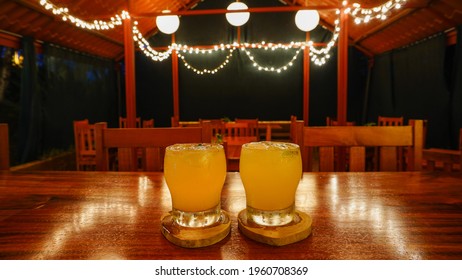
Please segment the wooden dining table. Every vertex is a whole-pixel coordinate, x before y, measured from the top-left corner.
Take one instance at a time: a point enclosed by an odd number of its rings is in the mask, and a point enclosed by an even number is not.
[[[231,233],[219,243],[206,247],[190,249],[179,247],[169,242],[161,233],[161,216],[171,210],[171,197],[162,173],[119,172],[38,171],[32,172],[0,172],[0,259],[136,259],[164,260],[183,259],[298,259],[334,260],[353,259],[367,260],[374,259],[462,259],[462,173],[426,172],[303,173],[296,195],[296,208],[312,217],[312,233],[308,238],[293,244],[277,247],[259,243],[244,236],[238,228],[237,214],[246,207],[245,192],[238,172],[228,172],[222,193],[222,208],[228,212],[231,220]]]
[[[450,172],[453,171],[460,171],[462,163],[462,150],[454,150],[435,148],[428,149],[423,149],[423,158],[426,163],[426,168],[429,170],[437,170],[437,169],[446,171]]]

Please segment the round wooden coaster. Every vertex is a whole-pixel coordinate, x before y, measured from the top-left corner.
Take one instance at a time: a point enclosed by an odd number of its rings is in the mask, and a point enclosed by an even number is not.
[[[274,246],[282,246],[300,241],[306,238],[311,234],[312,228],[312,218],[307,214],[296,210],[294,215],[294,221],[284,226],[261,226],[247,219],[247,210],[245,209],[238,214],[238,224],[239,228],[244,235],[256,241]]]
[[[216,243],[222,240],[229,234],[231,222],[228,213],[225,211],[221,210],[221,217],[219,223],[208,227],[198,228],[192,228],[180,226],[174,222],[170,213],[164,214],[161,218],[161,232],[169,241],[176,245],[187,248],[195,248],[208,246]]]

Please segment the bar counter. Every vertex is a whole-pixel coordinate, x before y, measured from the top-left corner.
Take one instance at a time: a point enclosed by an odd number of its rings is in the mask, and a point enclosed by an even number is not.
[[[310,215],[313,220],[313,231],[307,239],[286,246],[276,247],[258,243],[241,235],[237,223],[237,215],[245,206],[245,192],[238,172],[229,172],[222,193],[222,208],[231,215],[231,233],[223,240],[212,246],[193,249],[180,248],[166,240],[160,230],[160,217],[171,209],[170,195],[162,173],[36,171],[38,172],[0,172],[0,259],[271,259],[316,259],[320,260],[341,259],[462,259],[462,174],[437,172],[317,173],[304,173],[296,195],[296,208]]]

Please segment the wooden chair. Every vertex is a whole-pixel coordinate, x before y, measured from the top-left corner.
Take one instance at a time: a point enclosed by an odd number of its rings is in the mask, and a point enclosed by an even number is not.
[[[181,127],[175,128],[107,128],[106,123],[96,123],[96,169],[104,171],[109,170],[110,162],[109,157],[110,149],[115,149],[117,161],[116,165],[113,169],[121,171],[137,171],[141,170],[150,171],[161,171],[163,168],[163,156],[165,147],[178,143],[211,143],[211,127],[205,123],[202,127],[190,128],[185,128]],[[138,160],[137,149],[144,149],[144,156],[142,164]]]
[[[341,169],[343,165],[338,164],[341,162],[344,162],[349,160],[349,152],[343,147],[335,147],[334,150],[335,154],[334,154],[336,162],[335,164],[341,168],[337,171],[345,171]],[[335,119],[328,116],[327,118],[326,116],[326,125],[329,126],[340,126],[339,122]],[[349,122],[345,122],[345,126],[354,126],[357,124],[353,121]]]
[[[339,167],[335,166],[334,147],[344,147],[348,149],[349,155],[346,171],[366,171],[366,147],[376,147],[380,150],[379,157],[379,171],[388,171],[421,170],[422,152],[422,120],[416,120],[414,126],[341,126],[333,127],[329,126],[321,127],[304,127],[301,123],[297,122],[297,144],[299,144],[302,150],[304,169],[306,171],[313,171],[313,161],[311,157],[314,154],[309,152],[307,157],[304,150],[312,151],[315,147],[319,149],[319,171],[338,171]],[[397,155],[396,151],[397,147],[407,147],[412,151],[409,155],[405,168],[401,170],[398,169]]]
[[[171,127],[180,127],[179,118],[175,116],[172,116],[171,119]]]
[[[402,126],[403,124],[403,117],[392,117],[378,116],[378,120],[377,125],[380,126]]]
[[[247,127],[242,131],[243,136],[256,136],[258,140],[259,138],[259,126],[258,122],[259,122],[258,118],[252,119],[244,119],[236,118],[234,122],[238,124],[243,123],[247,124]]]
[[[296,141],[296,130],[297,116],[293,115],[291,115],[290,120],[290,141],[293,143],[297,142]]]
[[[434,171],[457,172],[462,172],[462,127],[459,134],[459,150],[440,149],[436,148],[424,149],[423,152],[423,160],[425,165],[425,169],[429,171]]]
[[[127,126],[127,118],[119,117],[119,128],[126,128]],[[136,127],[138,128],[142,127],[141,123],[141,119],[142,118],[138,117],[136,119]]]
[[[244,137],[248,136],[247,134],[249,131],[248,127],[248,123],[243,122],[239,123],[233,122],[229,122],[225,124],[226,133],[225,134],[226,137]],[[258,136],[253,136],[256,137]]]
[[[154,119],[150,119],[148,120],[143,120],[142,123],[142,128],[153,128],[154,126]]]
[[[9,147],[9,133],[8,124],[6,123],[0,123],[0,170],[9,170],[10,168]]]
[[[426,144],[427,129],[428,125],[428,120],[422,120],[423,122],[423,147],[425,150]],[[413,126],[415,122],[415,119],[409,119],[408,122],[409,125]]]
[[[226,124],[223,119],[201,119],[199,120],[199,124],[201,127],[203,123],[206,122],[210,124],[211,129],[213,138],[216,138],[217,134],[220,134],[221,136],[225,135],[226,131],[225,124]]]
[[[76,159],[76,167],[78,171],[89,170],[95,170],[96,166],[95,136],[95,125],[89,124],[88,119],[73,121],[74,135],[74,140]]]
[[[377,125],[380,126],[400,126],[404,125],[403,117],[394,117],[378,116],[378,120]],[[405,157],[405,151],[401,148],[397,148],[397,153],[399,169],[402,169],[404,163]],[[374,164],[375,166],[379,163],[375,162]],[[374,153],[378,153],[377,149]],[[378,158],[377,156],[376,159]]]
[[[326,116],[326,125],[329,126],[339,126],[339,122],[335,119],[328,116],[327,118]],[[346,126],[354,126],[357,124],[353,121],[349,122],[346,122]]]

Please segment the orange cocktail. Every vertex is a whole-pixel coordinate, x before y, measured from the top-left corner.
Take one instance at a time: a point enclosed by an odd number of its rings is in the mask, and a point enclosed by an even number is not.
[[[269,226],[274,226],[286,224],[291,222],[293,218],[295,199],[295,193],[301,178],[302,170],[302,164],[300,150],[298,145],[291,143],[274,142],[264,141],[244,144],[242,147],[240,161],[240,175],[245,188],[247,205],[247,214],[256,223]]]
[[[221,192],[226,176],[226,161],[223,146],[216,144],[176,144],[166,148],[164,164],[164,173],[166,181],[172,197],[172,215],[175,221],[180,225],[190,227],[197,227],[208,226],[218,221],[221,209],[220,204]]]

